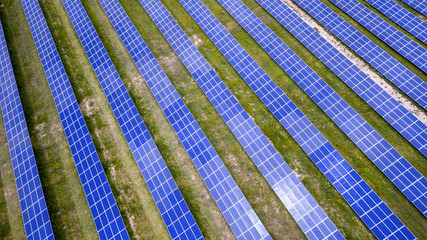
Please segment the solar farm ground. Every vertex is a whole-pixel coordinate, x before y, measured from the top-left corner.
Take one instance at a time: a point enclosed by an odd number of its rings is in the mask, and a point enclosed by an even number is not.
[[[55,236],[59,239],[97,239],[97,233],[43,70],[20,1],[1,0],[0,14],[27,123]],[[166,228],[99,83],[65,10],[60,0],[41,0],[39,1],[78,101],[131,239],[170,239]],[[190,110],[268,231],[274,239],[305,239],[305,236],[257,168],[137,0],[120,0],[120,2]],[[206,239],[233,239],[234,235],[208,191],[191,160],[98,2],[94,0],[84,0],[82,2],[175,180]],[[272,143],[344,236],[349,239],[376,239],[360,219],[277,120],[233,68],[180,4],[177,0],[161,0],[166,7],[241,104]],[[261,66],[413,233],[420,239],[427,239],[427,220],[332,121],[215,0],[202,1]],[[253,0],[242,0],[258,16],[398,151],[425,176],[427,176],[427,159],[397,132],[269,14]],[[0,239],[24,239],[25,235],[3,122],[0,127]],[[426,82],[427,75],[371,34],[328,1],[322,1]],[[397,28],[426,48],[422,43],[402,29]],[[380,17],[386,17],[374,10]]]

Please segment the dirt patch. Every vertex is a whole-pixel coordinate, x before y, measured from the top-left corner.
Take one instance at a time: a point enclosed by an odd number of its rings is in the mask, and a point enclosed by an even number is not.
[[[427,115],[419,107],[415,105],[396,89],[374,70],[361,58],[352,53],[350,49],[343,43],[326,30],[314,20],[303,10],[293,2],[290,0],[282,0],[283,4],[284,3],[291,9],[311,27],[314,29],[324,38],[337,49],[347,58],[387,92],[389,94],[400,103],[413,114],[421,121],[425,124],[427,124]]]
[[[80,106],[81,110],[87,114],[88,116],[92,116],[94,113],[99,111],[97,107],[95,105],[93,100],[89,98],[85,98],[80,104]]]
[[[199,38],[199,37],[197,34],[193,34],[190,38],[193,43],[196,47],[199,47],[203,42],[203,40]]]
[[[235,21],[232,21],[228,22],[225,26],[226,29],[230,32],[235,29],[238,25]]]
[[[166,56],[162,56],[158,58],[158,62],[160,63],[162,67],[166,67],[165,72],[170,72],[174,74],[178,74],[180,73],[179,64],[179,60],[175,54],[173,53],[170,54]]]

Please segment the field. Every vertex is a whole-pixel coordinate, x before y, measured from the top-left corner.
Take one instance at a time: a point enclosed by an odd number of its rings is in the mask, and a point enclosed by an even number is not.
[[[3,0],[0,14],[26,118],[46,200],[56,239],[96,239],[97,234],[62,126],[20,2],[13,0]],[[117,202],[127,229],[132,239],[166,239],[170,237],[143,178],[74,29],[60,0],[39,0],[40,4],[52,34]],[[217,152],[268,231],[274,239],[305,239],[305,236],[245,151],[137,0],[119,0],[122,5]],[[83,4],[134,102],[206,239],[234,239],[232,232],[177,136],[98,2],[94,0],[82,0]],[[346,238],[351,239],[376,239],[350,207],[267,108],[238,74],[185,10],[177,0],[161,0],[240,103],[249,114]],[[419,239],[427,239],[427,220],[310,98],[215,0],[201,0],[258,63],[314,124],[362,177]],[[254,0],[242,0],[260,18],[396,149],[425,176],[427,176],[427,159],[397,132],[269,14]],[[0,239],[25,239],[25,234],[2,120],[0,127]],[[420,77],[427,82],[427,75],[407,61],[326,0],[324,2]]]

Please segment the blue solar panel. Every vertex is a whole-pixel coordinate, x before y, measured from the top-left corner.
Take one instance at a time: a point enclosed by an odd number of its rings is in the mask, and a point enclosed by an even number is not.
[[[117,0],[101,0],[100,2],[106,13],[145,79],[147,83],[184,146],[212,195],[237,238],[242,239],[270,239],[270,236],[228,171],[216,152],[173,86],[132,23]]]
[[[67,11],[84,48],[104,91],[123,132],[151,193],[167,227],[169,232],[173,239],[203,239],[202,233],[198,227],[174,180],[141,117],[122,81],[87,14],[79,0],[62,0]]]
[[[12,163],[24,224],[27,239],[54,239],[53,232],[43,192],[27,127],[24,114],[15,80],[11,63],[2,26],[0,21],[0,102]]]
[[[293,78],[341,129],[377,166],[420,210],[424,214],[427,216],[427,179],[419,172],[405,159],[377,132],[329,86],[305,64],[299,64],[304,66],[305,70],[312,76],[311,78],[305,75],[297,75]],[[348,60],[306,23],[300,18],[289,8],[279,0],[257,0],[263,7],[295,36],[310,50],[337,74],[341,74],[340,70],[353,64]],[[286,57],[276,56],[275,59],[291,76],[295,75],[290,67],[285,67]],[[276,35],[275,40],[285,45]],[[281,51],[281,47],[277,47],[276,51]],[[339,59],[331,62],[331,58]],[[371,80],[368,84],[374,84]],[[363,85],[363,80],[359,82]],[[348,78],[358,75],[352,75]]]
[[[334,12],[318,0],[296,0],[297,3],[332,32],[334,34],[357,53],[377,70],[386,77],[421,106],[425,109],[427,109],[427,102],[426,98],[427,90],[427,83],[413,73],[369,39]]]
[[[309,156],[371,230],[378,238],[391,237],[399,238],[403,235],[411,239],[416,238],[409,230],[373,191],[366,183],[310,122],[306,122],[302,120],[303,115],[297,115],[293,122],[287,123],[283,120],[280,121],[288,130]],[[278,56],[284,56],[287,60],[282,66],[288,68],[288,72],[293,78],[302,79],[302,76],[308,76],[310,83],[318,78],[320,79],[313,71],[309,72],[309,68],[288,48],[283,43],[272,37],[277,36],[239,0],[219,0],[218,2],[255,38],[267,51],[274,50],[278,51],[272,52],[273,57]],[[324,96],[331,94],[324,88],[319,88],[319,83],[315,82],[308,87],[314,92],[320,91]],[[305,123],[305,127],[290,127],[286,126],[298,121]],[[380,226],[384,223],[384,229]],[[294,77],[299,74],[298,78]],[[282,115],[277,118],[281,119]]]
[[[99,235],[101,239],[129,239],[126,229],[105,174],[86,125],[78,104],[63,66],[41,9],[37,1],[31,0],[22,0],[21,2],[30,27],[41,62],[44,70],[67,138],[88,203]]]
[[[229,110],[242,116],[242,121],[234,123],[231,119],[227,122],[235,135],[240,142],[254,161],[273,189],[309,239],[321,239],[325,238],[334,239],[342,239],[343,237],[327,216],[323,212],[318,205],[279,154],[269,142],[256,125],[249,117],[242,107],[238,107],[226,105]],[[296,124],[295,128],[304,128],[309,121],[303,114],[256,63],[203,4],[197,0],[186,0],[181,2],[190,14],[226,57],[229,61],[269,108],[273,112],[278,116],[283,116],[278,120],[291,123],[288,127],[292,128],[290,125]],[[319,217],[311,217],[313,211],[318,213]],[[306,204],[294,204],[295,201]],[[305,122],[301,125],[299,121]],[[230,92],[225,93],[230,96]],[[237,104],[233,99],[233,104]],[[228,117],[224,114],[224,119]],[[290,181],[287,179],[295,179]]]
[[[427,45],[427,23],[423,21],[392,0],[380,0],[382,1],[374,0],[366,0],[367,2],[381,12],[400,26],[409,32]],[[425,4],[425,8],[427,8],[427,1]]]
[[[402,1],[410,6],[416,10],[421,13],[425,16],[427,16],[427,12],[426,1],[424,0],[402,0]]]
[[[427,49],[425,49],[421,46],[378,16],[356,0],[330,0],[332,2],[359,23],[387,44],[422,70],[427,73]]]

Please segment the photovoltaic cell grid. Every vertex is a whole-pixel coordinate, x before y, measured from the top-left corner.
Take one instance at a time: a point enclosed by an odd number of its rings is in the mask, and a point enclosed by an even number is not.
[[[224,216],[237,238],[242,239],[270,239],[268,232],[262,224],[214,149],[164,72],[156,60],[118,1],[102,0],[100,2],[113,25],[142,74],[154,95],[184,146]]]
[[[379,38],[399,53],[406,58],[423,71],[427,73],[427,50],[415,42],[381,18],[360,3],[356,0],[330,0],[332,2],[359,23]]]
[[[419,103],[424,109],[427,109],[427,102],[426,98],[427,90],[427,83],[425,82],[413,73],[360,32],[321,2],[317,0],[296,0],[294,1],[315,18],[352,49],[382,74],[390,80],[398,87],[415,101]]]
[[[64,5],[98,78],[128,143],[141,171],[169,232],[173,239],[203,239],[202,234],[195,221],[161,155],[155,144],[122,81],[87,14],[79,0],[63,0]]]
[[[74,94],[61,61],[48,27],[38,2],[34,0],[22,0],[21,2],[31,30],[40,59],[42,64],[67,138],[88,203],[99,235],[101,239],[129,239],[126,229],[100,161]]]
[[[405,159],[376,131],[329,86],[306,65],[304,64],[309,75],[300,74],[296,74],[295,78],[298,83],[308,94],[342,130],[410,200],[423,214],[427,216],[427,179],[419,172]],[[263,7],[295,36],[310,50],[338,74],[342,73],[337,71],[340,65],[343,69],[352,64],[315,31],[280,0],[257,0]],[[288,58],[284,56],[277,56],[277,62],[292,76],[292,69],[284,67]],[[376,84],[365,75],[365,79],[369,80],[368,85]],[[335,58],[340,59],[344,57],[345,60],[340,62],[332,60]],[[283,45],[285,44],[276,36],[275,40]],[[278,46],[275,51],[281,52],[282,48]],[[352,82],[363,82],[363,80],[355,80]],[[353,64],[353,68],[358,69]],[[353,75],[349,77],[357,76],[361,75]]]
[[[427,23],[418,18],[407,10],[392,0],[366,0],[367,2],[381,12],[400,26],[412,34],[420,40],[426,44],[427,44]],[[427,2],[425,2],[425,8],[427,8]]]
[[[426,1],[424,0],[402,0],[402,1],[410,6],[416,10],[421,13],[425,16],[427,16],[427,12]]]
[[[300,141],[315,139],[312,145],[301,145],[313,161],[366,224],[379,239],[385,238],[414,239],[415,237],[409,230],[373,191],[359,175],[354,170],[347,162],[319,132],[311,124],[311,134],[307,134],[303,129],[295,129],[295,133],[302,132],[298,135],[302,140]],[[218,2],[243,26],[262,46],[268,42],[266,49],[274,49],[281,44],[276,40],[271,38],[272,34],[265,31],[266,27],[259,18],[256,17],[241,1],[233,0],[219,0]],[[281,51],[273,54],[277,55],[282,54],[292,61],[296,62],[295,56],[291,55],[291,49],[281,49]],[[315,76],[304,70],[302,63],[292,66],[297,69],[296,74],[302,75]],[[313,76],[311,80],[315,80]]]
[[[32,147],[18,90],[15,80],[11,63],[2,26],[0,21],[0,102],[12,163],[24,224],[27,239],[54,239],[53,232],[38,172]]]
[[[236,125],[231,119],[227,122],[234,133],[281,200],[309,239],[344,239],[341,234],[318,205],[276,150],[242,108],[235,107],[238,103],[233,100],[229,100],[235,105],[223,107],[242,117],[242,121]],[[240,74],[275,115],[291,130],[297,128],[307,132],[314,128],[309,121],[291,101],[256,63],[203,4],[197,0],[186,0],[181,3],[203,30],[207,34]],[[303,147],[311,142],[298,141]],[[225,93],[231,97],[230,92]],[[224,118],[228,116],[223,114]],[[299,140],[298,136],[294,135]]]

